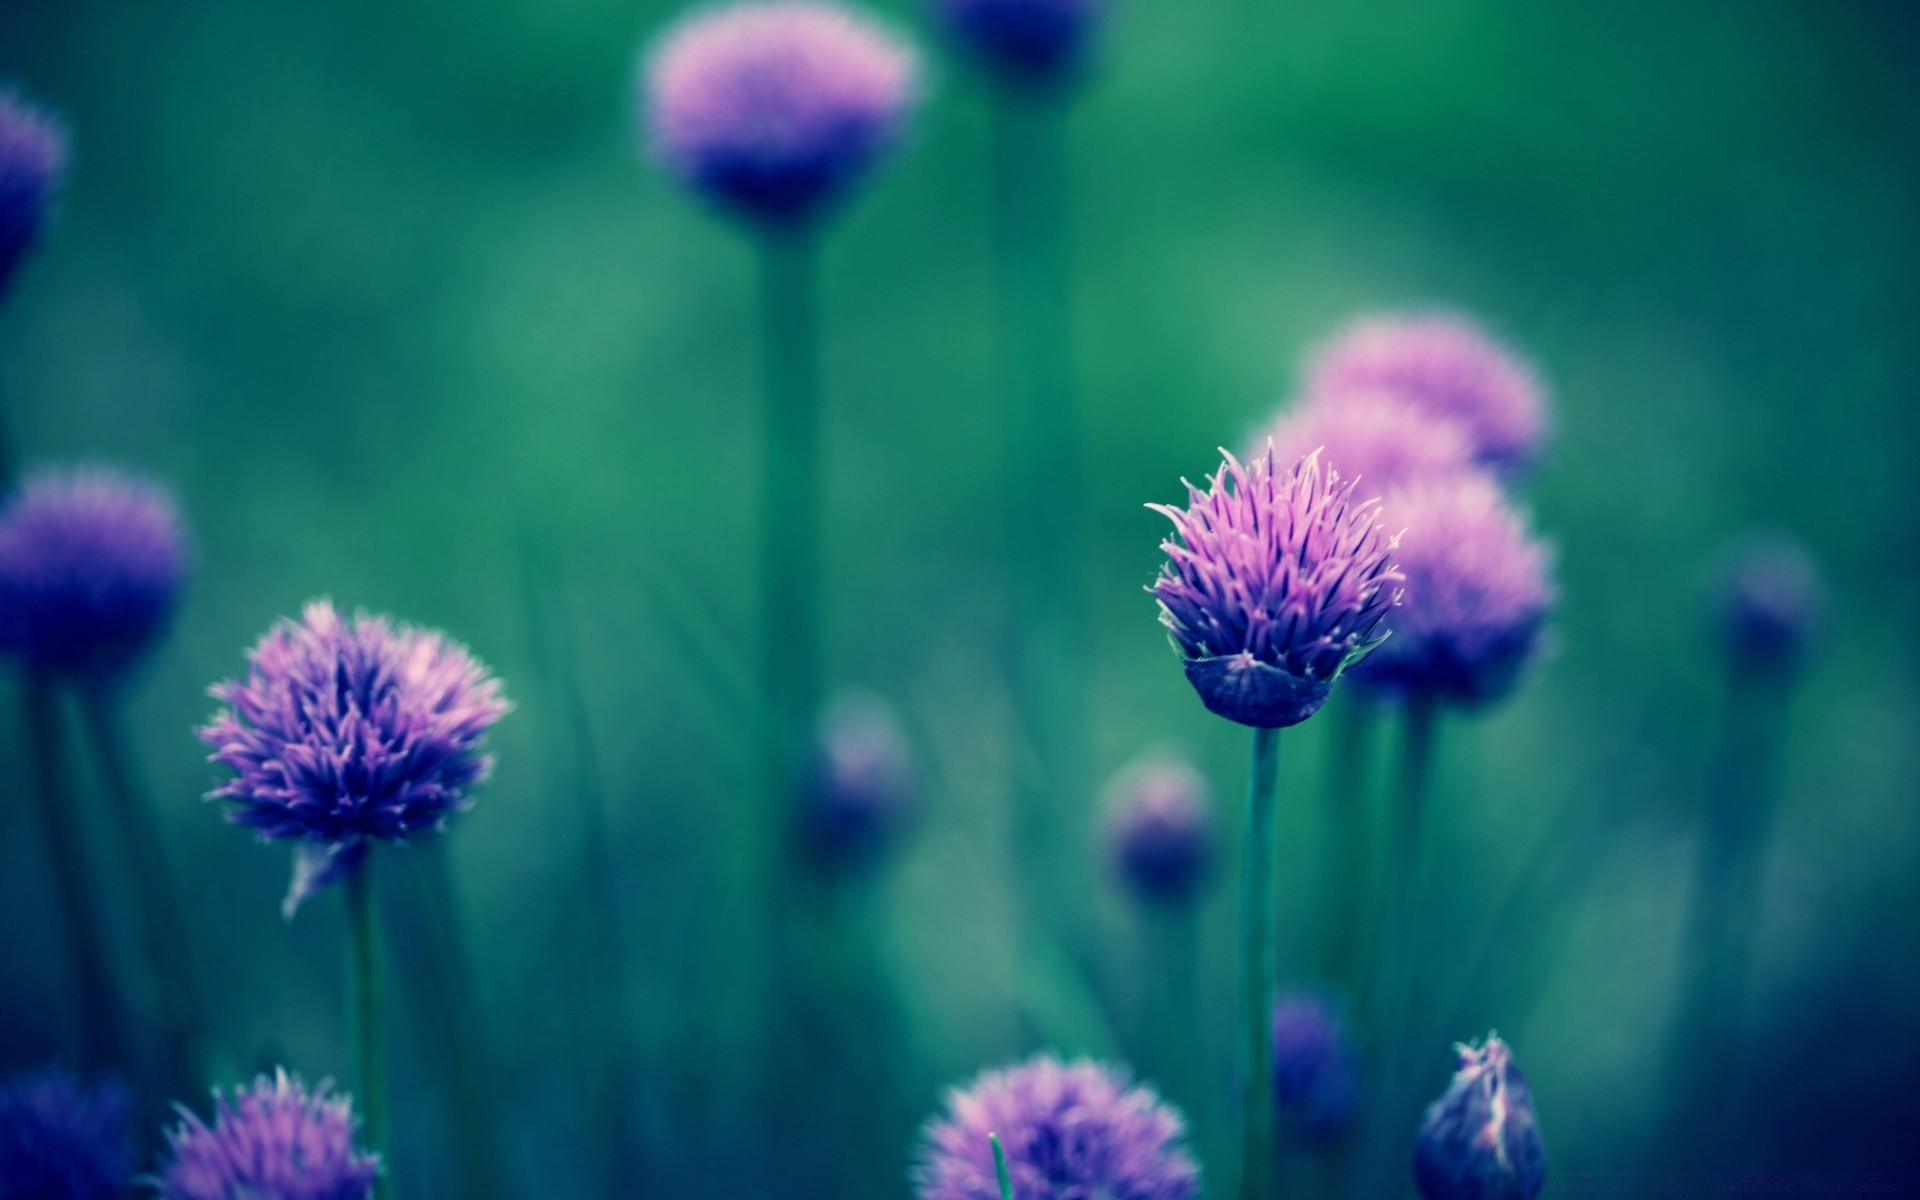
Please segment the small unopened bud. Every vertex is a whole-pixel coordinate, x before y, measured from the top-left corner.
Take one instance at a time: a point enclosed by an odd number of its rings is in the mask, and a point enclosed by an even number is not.
[[[1546,1165],[1530,1092],[1523,1075],[1513,1066],[1508,1046],[1491,1033],[1481,1046],[1459,1045],[1460,1065],[1445,1093],[1427,1108],[1417,1135],[1413,1166],[1416,1183],[1425,1200],[1525,1200],[1538,1192]]]

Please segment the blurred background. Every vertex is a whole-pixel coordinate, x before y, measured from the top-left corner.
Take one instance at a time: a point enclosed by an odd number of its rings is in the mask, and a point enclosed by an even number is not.
[[[1920,15],[1907,3],[1387,0],[1317,5],[1131,0],[1073,119],[1075,325],[1086,460],[1085,555],[1093,766],[1103,776],[1155,743],[1182,745],[1215,783],[1234,829],[1245,735],[1196,703],[1145,594],[1169,502],[1287,398],[1301,351],[1358,311],[1444,302],[1474,313],[1534,357],[1554,389],[1558,435],[1528,500],[1561,554],[1556,656],[1518,697],[1446,742],[1431,840],[1432,1092],[1446,1080],[1449,1042],[1499,1029],[1528,1073],[1556,1169],[1644,1170],[1659,1139],[1683,907],[1724,683],[1701,635],[1696,585],[1716,544],[1755,524],[1794,531],[1821,557],[1836,596],[1833,625],[1794,711],[1745,1016],[1750,1076],[1697,1170],[1920,1170],[1920,630],[1920,417]],[[215,778],[191,732],[267,624],[318,594],[448,629],[499,670],[518,709],[496,731],[497,775],[448,839],[511,1169],[526,1195],[588,1195],[598,1169],[581,1079],[599,1060],[576,998],[601,988],[630,1020],[637,1054],[628,1102],[645,1153],[629,1194],[777,1192],[781,1166],[748,1146],[729,1037],[693,999],[726,979],[729,839],[746,817],[758,410],[750,247],[635,155],[630,122],[635,53],[681,5],[564,0],[307,4],[59,0],[0,9],[0,71],[69,115],[76,162],[57,225],[0,314],[0,379],[27,459],[109,461],[171,482],[192,522],[201,565],[179,625],[131,696],[133,731],[189,911],[217,1057],[233,1075],[279,1061],[313,1076],[347,1076],[341,906],[329,897],[282,923],[287,853],[255,846],[199,799]],[[1010,707],[995,655],[1004,605],[987,146],[983,91],[904,2],[880,4],[943,65],[910,147],[832,230],[824,276],[829,679],[878,691],[904,713],[925,804],[914,839],[869,884],[860,936],[887,983],[895,1090],[840,1101],[875,1122],[846,1153],[844,1195],[904,1195],[905,1143],[948,1081],[1045,1045],[1141,1061],[1143,921],[1100,871],[1091,811],[1061,813],[1076,864],[1060,876],[1086,915],[1092,1003],[1040,1028],[1020,1015],[1007,843]],[[61,1059],[74,1038],[32,813],[0,803],[0,1067]],[[410,1200],[456,1194],[429,1027],[399,965],[395,1149]],[[1310,972],[1325,722],[1282,741],[1282,978]],[[1225,1071],[1235,921],[1227,871],[1200,913],[1202,1027]],[[589,835],[613,860],[619,952],[611,961],[582,934],[579,856]],[[0,795],[24,787],[15,722],[0,722]],[[608,821],[596,832],[576,798],[597,787]]]

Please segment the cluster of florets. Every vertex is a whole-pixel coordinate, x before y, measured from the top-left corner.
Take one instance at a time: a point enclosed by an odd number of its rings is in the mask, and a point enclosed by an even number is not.
[[[311,892],[356,871],[370,841],[401,842],[417,834],[439,829],[449,816],[468,805],[471,788],[489,773],[492,758],[481,750],[485,733],[509,709],[497,679],[462,646],[440,634],[364,613],[343,619],[327,600],[309,603],[300,621],[280,621],[251,651],[246,677],[217,685],[211,693],[226,705],[199,733],[214,761],[231,769],[235,776],[210,794],[231,803],[229,818],[266,839],[300,843],[288,914]]]
[[[901,139],[906,119],[918,96],[918,62],[911,48],[867,18],[823,0],[764,0],[697,13],[670,31],[645,61],[644,118],[654,155],[682,184],[741,216],[780,227],[804,224],[819,216]]]
[[[1015,1195],[1023,1200],[1190,1200],[1199,1193],[1200,1171],[1185,1145],[1187,1131],[1183,1118],[1148,1087],[1131,1082],[1123,1071],[1090,1061],[1066,1063],[1045,1054],[1006,1070],[990,1071],[948,1094],[945,1111],[924,1128],[912,1176],[918,1200],[1000,1200],[990,1134],[1003,1143]]]
[[[1204,492],[1188,484],[1189,507],[1150,506],[1173,521],[1176,536],[1162,543],[1168,559],[1151,588],[1192,683],[1210,711],[1251,727],[1280,728],[1303,722],[1323,705],[1336,678],[1374,646],[1376,629],[1396,602],[1401,576],[1392,563],[1396,540],[1383,527],[1376,502],[1355,497],[1353,485],[1312,455],[1298,463],[1278,464],[1269,446],[1244,465],[1229,453]]]
[[[225,1096],[216,1092],[213,1124],[184,1109],[181,1122],[168,1133],[168,1157],[152,1181],[160,1200],[369,1200],[382,1170],[380,1158],[355,1146],[358,1123],[348,1097],[330,1095],[326,1082],[310,1090],[296,1077],[281,1071]]]

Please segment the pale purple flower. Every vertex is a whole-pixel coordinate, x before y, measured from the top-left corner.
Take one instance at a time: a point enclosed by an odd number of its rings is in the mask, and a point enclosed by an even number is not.
[[[853,872],[869,866],[896,842],[914,816],[916,799],[910,748],[892,707],[872,693],[850,692],[835,698],[822,715],[816,735],[813,766],[805,788],[799,791],[798,831],[804,850],[816,865],[831,873]]]
[[[1387,639],[1353,674],[1366,688],[1396,697],[1471,706],[1505,697],[1542,650],[1547,620],[1556,597],[1552,550],[1533,533],[1528,520],[1491,478],[1477,473],[1418,483],[1389,494],[1383,502],[1383,520],[1403,532],[1395,561],[1405,577],[1403,600],[1386,619]]]
[[[1352,485],[1311,455],[1300,463],[1277,466],[1270,446],[1243,466],[1230,452],[1204,493],[1188,483],[1189,507],[1149,506],[1172,520],[1176,536],[1161,544],[1169,559],[1151,588],[1190,679],[1209,711],[1251,727],[1281,728],[1306,720],[1324,703],[1336,678],[1373,647],[1375,629],[1395,603],[1400,575],[1392,561],[1396,541],[1381,525],[1376,501],[1357,499]]]
[[[1277,1116],[1285,1132],[1309,1147],[1324,1147],[1344,1137],[1354,1126],[1360,1103],[1360,1061],[1344,1011],[1332,998],[1318,991],[1300,990],[1277,997],[1272,1013],[1273,1075]]]
[[[1537,1193],[1547,1165],[1529,1088],[1503,1041],[1491,1034],[1481,1046],[1458,1045],[1459,1067],[1445,1093],[1428,1107],[1418,1130],[1414,1159],[1414,1178],[1425,1200],[1526,1200]]]
[[[483,736],[508,709],[498,680],[466,648],[442,635],[362,612],[344,620],[326,599],[309,603],[300,621],[279,621],[251,651],[246,678],[216,684],[211,694],[226,705],[199,733],[215,761],[236,774],[209,796],[231,802],[230,821],[256,830],[261,839],[297,841],[295,873],[284,910],[289,918],[308,894],[357,870],[371,841],[401,843],[416,834],[440,829],[448,817],[470,805],[469,791],[489,773],[492,758],[482,751]]]
[[[21,663],[32,674],[99,684],[122,677],[162,638],[175,612],[191,560],[186,537],[173,499],[164,489],[119,472],[91,468],[30,475],[0,514],[0,651]]]
[[[1298,404],[1277,419],[1255,442],[1260,448],[1271,442],[1277,464],[1293,463],[1320,449],[1323,465],[1355,484],[1356,494],[1376,498],[1395,487],[1426,478],[1459,473],[1474,467],[1474,442],[1461,422],[1426,410],[1390,391],[1358,392],[1336,403]]]
[[[764,0],[699,11],[672,28],[649,53],[644,66],[644,121],[655,158],[686,187],[749,219],[778,226],[800,225],[815,219],[900,142],[920,88],[916,53],[896,36],[853,10],[820,0]]]
[[[355,1143],[358,1122],[348,1097],[329,1095],[328,1083],[311,1090],[283,1070],[225,1096],[216,1091],[213,1124],[182,1108],[180,1123],[168,1133],[168,1154],[151,1182],[160,1200],[369,1200],[382,1169],[379,1156],[360,1150]]]
[[[918,1200],[1000,1200],[989,1137],[992,1133],[1002,1140],[1017,1200],[1189,1200],[1200,1193],[1200,1170],[1186,1147],[1187,1129],[1181,1116],[1148,1087],[1133,1083],[1122,1070],[1086,1060],[1067,1063],[1043,1054],[1008,1069],[984,1072],[964,1087],[948,1091],[945,1110],[923,1129],[911,1175]]]
[[[1053,89],[1079,75],[1091,43],[1111,4],[1111,0],[931,0],[933,9],[963,50],[994,76],[1018,87]]]
[[[1396,393],[1431,413],[1460,421],[1472,438],[1476,461],[1505,475],[1522,474],[1536,464],[1548,431],[1548,405],[1543,384],[1531,365],[1467,318],[1444,311],[1367,317],[1354,321],[1311,355],[1304,387],[1313,404],[1337,404],[1347,397],[1384,390]]]
[[[1783,534],[1756,533],[1739,537],[1722,548],[1709,571],[1706,593],[1709,627],[1729,665],[1740,675],[1777,677],[1790,674],[1802,665],[1824,625],[1829,604],[1828,589],[1819,567],[1803,544]]]
[[[10,87],[0,87],[0,297],[7,291],[17,267],[38,242],[54,200],[64,180],[69,160],[69,138],[63,122]]]
[[[133,1145],[130,1134],[131,1094],[119,1081],[106,1080],[90,1086],[63,1070],[49,1070],[17,1075],[0,1082],[0,1200],[122,1200],[132,1179]]]
[[[1107,788],[1103,808],[1103,836],[1112,873],[1134,895],[1147,903],[1177,906],[1192,902],[1207,879],[1216,856],[1213,793],[1202,775],[1183,757],[1165,751],[1152,753],[1118,772]]]

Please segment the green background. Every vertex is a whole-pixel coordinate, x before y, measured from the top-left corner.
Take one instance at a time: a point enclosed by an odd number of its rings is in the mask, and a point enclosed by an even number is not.
[[[1134,0],[1123,5],[1073,126],[1075,330],[1087,468],[1085,569],[1095,764],[1104,773],[1161,741],[1186,746],[1236,811],[1244,737],[1194,701],[1145,596],[1164,522],[1150,513],[1285,400],[1301,350],[1360,310],[1440,302],[1475,312],[1534,357],[1553,386],[1557,438],[1529,499],[1560,554],[1555,656],[1511,704],[1448,730],[1430,852],[1430,931],[1449,1039],[1501,1029],[1530,1075],[1556,1167],[1633,1171],[1655,1133],[1682,908],[1721,686],[1694,602],[1701,568],[1721,539],[1753,524],[1793,530],[1823,559],[1836,597],[1833,624],[1796,714],[1756,950],[1744,1136],[1707,1169],[1913,1167],[1920,1000],[1920,699],[1914,468],[1920,449],[1920,21],[1901,3]],[[451,838],[518,1173],[539,1195],[569,1195],[580,1172],[580,1046],[565,972],[612,986],[578,951],[578,788],[597,777],[607,795],[643,1080],[633,1100],[657,1147],[651,1182],[704,1193],[733,1125],[689,1135],[689,1053],[687,984],[725,964],[723,862],[753,763],[738,710],[750,645],[757,422],[752,256],[739,232],[675,191],[631,146],[635,53],[678,6],[572,0],[304,4],[61,0],[0,10],[0,69],[70,115],[77,159],[56,229],[0,314],[0,369],[16,436],[33,460],[123,463],[178,488],[201,562],[176,632],[131,696],[134,727],[192,915],[218,1043],[236,1069],[267,1061],[346,1076],[337,900],[280,922],[286,853],[256,847],[197,799],[214,781],[190,732],[254,636],[316,594],[449,629],[498,669],[519,709],[497,732],[498,774]],[[1008,700],[994,655],[1002,597],[986,108],[977,79],[945,59],[914,9],[886,6],[927,47],[932,85],[909,146],[833,229],[824,264],[829,675],[879,690],[903,709],[924,762],[925,822],[876,895],[880,945],[911,1010],[911,1077],[890,1131],[932,1110],[939,1082],[1022,1052],[1006,883]],[[0,804],[0,1056],[41,1062],[66,1046],[64,995],[30,812]],[[1284,974],[1299,977],[1318,860],[1322,728],[1283,739]],[[436,1104],[402,1021],[398,1105],[409,1200],[447,1194]],[[1137,999],[1138,922],[1091,868],[1066,877],[1096,919],[1102,986],[1123,1019]],[[1209,1030],[1231,1013],[1231,888],[1216,887],[1203,918]],[[539,638],[573,646],[592,732],[583,752]],[[900,1159],[866,1158],[860,1194],[899,1194]],[[1051,1033],[1063,1050],[1130,1048],[1072,1024]],[[25,786],[11,730],[0,785]]]

